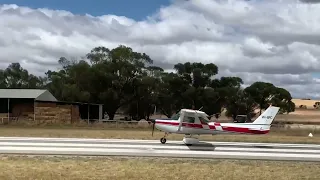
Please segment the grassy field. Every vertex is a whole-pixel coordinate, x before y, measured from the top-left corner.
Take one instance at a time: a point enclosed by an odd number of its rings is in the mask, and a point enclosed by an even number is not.
[[[84,158],[62,157],[42,157],[4,156],[0,156],[1,159],[0,164],[1,171],[0,176],[0,180],[38,180],[42,179],[49,180],[100,180],[104,179],[121,180],[165,180],[170,179],[175,180],[179,179],[190,180],[203,180],[207,179],[228,180],[248,179],[261,180],[277,179],[278,180],[301,180],[305,179],[312,180],[319,180],[320,163],[294,162],[262,161],[247,161],[225,160],[193,160],[189,159],[135,158],[105,157],[88,157]]]
[[[112,127],[109,125],[93,125],[89,128],[87,125],[83,126],[53,126],[29,126],[23,127],[16,125],[2,125],[0,128],[0,136],[9,136],[46,137],[64,137],[87,138],[106,138],[129,139],[152,139],[159,140],[165,133],[156,130],[154,133],[154,136],[151,136],[151,128],[139,128],[135,125],[126,125],[118,126],[118,128]],[[236,134],[224,135],[217,135],[213,136],[209,135],[204,135],[200,137],[201,140],[216,141],[234,141],[257,142],[271,142],[294,143],[320,143],[320,131],[304,130],[293,129],[285,130],[274,128],[269,134],[263,135],[240,135]],[[171,134],[166,138],[169,140],[182,140],[183,135]],[[311,138],[307,136],[311,132],[313,133],[314,137]]]

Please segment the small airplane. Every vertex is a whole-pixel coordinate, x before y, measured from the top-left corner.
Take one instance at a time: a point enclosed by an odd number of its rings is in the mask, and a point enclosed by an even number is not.
[[[182,141],[188,146],[199,143],[199,139],[196,135],[200,136],[200,134],[208,134],[212,135],[229,133],[242,134],[247,134],[256,135],[267,134],[270,130],[271,124],[278,112],[280,108],[270,105],[258,118],[251,123],[222,123],[209,121],[208,116],[205,112],[198,110],[186,109],[182,109],[175,115],[168,119],[156,119],[150,121],[153,123],[152,136],[155,128],[166,133],[160,140],[161,144],[166,144],[166,138],[169,134],[173,133],[180,134],[186,134]]]

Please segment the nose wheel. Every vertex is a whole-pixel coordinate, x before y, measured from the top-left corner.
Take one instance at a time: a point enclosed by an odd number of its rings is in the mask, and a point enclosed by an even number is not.
[[[164,137],[160,139],[160,142],[163,144],[167,143],[166,142],[166,137],[165,139]]]
[[[165,133],[164,137],[161,138],[160,141],[163,145],[164,144],[166,143],[166,137],[168,134],[169,133]]]

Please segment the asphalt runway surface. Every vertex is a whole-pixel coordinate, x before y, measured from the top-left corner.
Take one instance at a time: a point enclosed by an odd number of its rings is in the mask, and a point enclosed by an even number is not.
[[[255,143],[233,142],[215,142],[201,141],[198,145],[186,146],[182,141],[173,141],[168,139],[166,144],[161,144],[159,140],[140,140],[118,139],[90,139],[68,138],[41,138],[19,137],[0,137],[0,153],[3,154],[40,155],[55,155],[100,156],[118,156],[163,157],[194,158],[217,159],[237,159],[272,160],[310,161],[320,161],[320,144],[289,144],[267,143]]]

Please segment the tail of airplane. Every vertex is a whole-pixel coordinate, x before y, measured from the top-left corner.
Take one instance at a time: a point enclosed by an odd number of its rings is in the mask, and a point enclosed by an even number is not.
[[[271,124],[275,118],[275,117],[277,114],[280,108],[279,107],[271,106],[265,110],[253,123],[252,121],[252,124],[267,125],[271,125]]]

